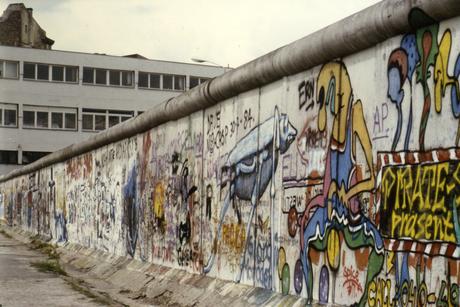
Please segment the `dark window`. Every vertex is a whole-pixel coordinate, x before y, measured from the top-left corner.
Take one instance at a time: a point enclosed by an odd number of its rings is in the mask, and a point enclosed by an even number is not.
[[[17,151],[13,151],[1,150],[0,153],[0,164],[18,164],[18,155]]]
[[[5,112],[4,125],[7,126],[17,126],[17,117],[16,110],[9,110],[7,109],[3,112]],[[1,119],[0,117],[0,121],[1,123]]]
[[[3,120],[2,122],[3,117],[3,113],[1,108],[0,110],[0,125],[3,125]]]
[[[0,61],[0,77],[3,77],[4,73],[3,72],[3,68],[4,62],[2,61]]]
[[[44,128],[48,128],[48,112],[42,112],[38,111],[37,114],[37,127]]]
[[[110,85],[120,85],[120,73],[121,72],[112,70],[108,72],[110,73],[109,74],[110,80],[109,79]]]
[[[94,83],[94,73],[93,75],[94,69],[85,67],[84,69],[83,67],[83,83]]]
[[[195,77],[190,77],[190,86],[189,84],[190,89],[196,87],[198,84],[199,86],[199,78]]]
[[[107,84],[107,75],[106,70],[98,69],[96,69],[96,84],[100,84],[105,85]]]
[[[173,76],[171,75],[163,75],[163,89],[173,89]]]
[[[58,129],[59,129],[63,128],[63,113],[58,113],[52,112],[51,115],[51,128]]]
[[[140,72],[139,73],[138,87],[148,87],[148,73]]]
[[[158,74],[150,74],[150,86],[151,88],[155,88],[159,89],[160,87],[160,77],[162,77]]]
[[[68,129],[76,129],[76,114],[68,113],[66,113],[65,116],[65,128]]]
[[[36,65],[31,63],[24,63],[23,69],[24,67],[23,77],[29,79],[35,79],[35,69]]]
[[[40,80],[49,80],[49,65],[43,64],[37,64],[37,79]]]
[[[35,112],[31,111],[23,111],[23,126],[32,127],[36,126],[35,125]]]
[[[83,108],[82,110],[83,112],[94,113],[104,113],[105,115],[106,111],[107,110],[99,109]]]
[[[55,81],[64,81],[64,67],[60,66],[53,66],[52,69],[52,80]]]
[[[122,85],[125,86],[131,86],[133,85],[133,81],[132,79],[133,73],[130,71],[123,71],[122,74]]]
[[[27,151],[23,151],[22,156],[22,164],[28,164],[33,162],[49,154],[49,152],[39,152]]]
[[[95,130],[99,130],[98,131],[106,129],[106,116],[104,115],[95,115]]]
[[[121,118],[121,122],[123,122],[130,119],[132,117],[128,117],[122,116]]]
[[[68,66],[64,69],[66,69],[66,74],[65,81],[68,82],[77,82],[77,75],[78,71],[77,67],[72,67]]]
[[[120,120],[119,116],[109,116],[109,127],[111,127],[117,125],[120,121]]]
[[[87,130],[94,130],[93,121],[93,115],[85,114],[83,114],[82,117],[82,129]]]
[[[183,76],[175,76],[174,79],[174,89],[177,90],[184,90],[185,88],[185,77]]]

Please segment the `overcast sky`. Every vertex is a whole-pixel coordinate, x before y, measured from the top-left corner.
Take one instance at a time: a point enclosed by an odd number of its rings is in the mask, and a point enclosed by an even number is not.
[[[138,53],[153,59],[189,62],[192,57],[206,59],[227,66],[236,67],[296,40],[378,2],[378,0],[230,0],[69,0],[23,0],[25,5],[34,9],[34,17],[55,43],[52,49],[119,55]],[[21,2],[10,0],[0,0],[1,10],[5,10],[9,3]]]

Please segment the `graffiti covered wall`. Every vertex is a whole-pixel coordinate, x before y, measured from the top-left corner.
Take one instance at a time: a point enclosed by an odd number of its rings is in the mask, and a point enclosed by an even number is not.
[[[437,23],[420,10],[413,10],[409,20],[417,30],[388,40],[373,48],[322,65],[239,95],[177,121],[167,123],[138,135],[1,184],[0,212],[7,223],[47,236],[58,243],[72,242],[111,253],[214,277],[302,296],[312,301],[364,306],[458,306],[460,298],[460,120],[460,18]]]

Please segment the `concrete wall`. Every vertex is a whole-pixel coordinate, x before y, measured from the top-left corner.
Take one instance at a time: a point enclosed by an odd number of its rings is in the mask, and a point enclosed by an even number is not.
[[[315,301],[374,306],[417,305],[458,306],[460,269],[460,165],[459,130],[460,17],[427,26],[431,19],[416,10],[410,22],[422,22],[422,27],[413,32],[391,38],[369,49],[329,62],[238,95],[178,120],[165,123],[148,131],[2,183],[0,209],[8,223],[48,236],[58,243],[73,242],[118,255],[123,255],[192,272],[302,296]]]

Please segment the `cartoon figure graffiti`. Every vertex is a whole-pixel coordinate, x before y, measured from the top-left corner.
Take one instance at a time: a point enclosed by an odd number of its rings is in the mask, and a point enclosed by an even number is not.
[[[327,259],[331,270],[339,269],[340,255],[340,236],[341,232],[346,243],[351,249],[357,249],[363,247],[372,247],[364,291],[358,305],[362,306],[366,303],[368,285],[380,271],[384,261],[383,248],[383,241],[376,227],[361,211],[361,205],[358,197],[362,192],[371,191],[374,187],[375,178],[372,159],[371,143],[364,118],[361,100],[354,101],[350,78],[345,65],[338,61],[325,64],[319,73],[317,84],[317,101],[320,105],[318,120],[318,129],[322,132],[327,129],[328,107],[333,119],[329,148],[327,153],[323,189],[323,193],[316,196],[308,203],[304,214],[301,218],[301,257],[307,290],[308,300],[312,302],[313,276],[311,261],[309,253],[311,247],[321,251],[327,250]],[[368,178],[358,181],[357,156],[357,146],[361,146],[364,152],[367,167],[370,174]]]
[[[223,186],[230,183],[219,217],[219,222],[213,242],[212,251],[207,263],[204,268],[204,272],[207,273],[211,270],[217,250],[217,245],[221,235],[223,222],[230,203],[234,201],[235,195],[240,199],[250,201],[252,206],[246,228],[246,240],[240,266],[240,271],[236,279],[237,283],[240,281],[245,259],[246,250],[252,221],[257,203],[271,181],[270,194],[273,209],[275,190],[273,179],[277,167],[279,155],[285,153],[293,142],[298,132],[289,121],[287,114],[280,114],[276,106],[274,115],[258,126],[254,127],[250,132],[239,141],[228,155],[227,161],[222,168],[222,172],[228,178],[222,181]]]

